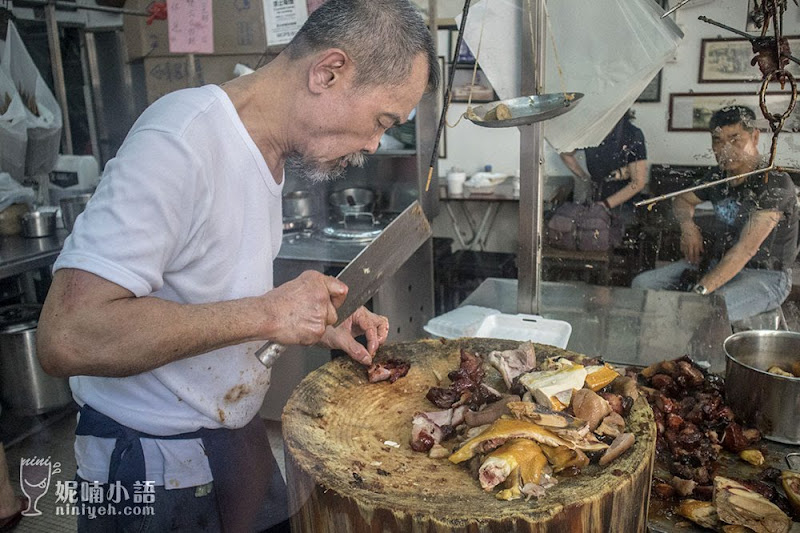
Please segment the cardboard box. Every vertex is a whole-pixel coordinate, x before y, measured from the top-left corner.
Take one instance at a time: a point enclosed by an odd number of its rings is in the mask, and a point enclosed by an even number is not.
[[[197,82],[193,84],[189,77],[189,61],[187,56],[163,57],[148,57],[143,60],[147,98],[148,105],[167,93],[184,88],[209,84],[220,84],[235,77],[233,70],[236,64],[240,63],[254,69],[262,58],[262,54],[248,54],[244,55],[217,55],[195,56]]]
[[[267,51],[267,44],[263,0],[213,0],[214,55],[245,54],[259,54]],[[129,60],[151,57],[178,57],[178,54],[169,53],[168,24],[166,20],[154,20],[150,26],[146,24],[146,17],[129,15],[124,15],[123,20],[123,28]],[[126,9],[146,11],[152,0],[129,0],[126,4]]]

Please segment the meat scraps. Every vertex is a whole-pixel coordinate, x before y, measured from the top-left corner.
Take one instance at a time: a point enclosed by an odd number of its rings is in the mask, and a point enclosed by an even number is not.
[[[407,374],[410,368],[410,363],[396,359],[390,359],[380,362],[376,362],[371,365],[367,371],[368,375],[368,379],[370,383],[375,383],[388,380],[391,383],[393,383]]]
[[[694,364],[689,357],[685,356],[678,359],[660,362],[645,369],[638,375],[653,411],[658,431],[657,442],[657,458],[677,479],[678,485],[683,479],[695,482],[692,493],[696,499],[710,499],[714,464],[723,448],[735,453],[751,446],[761,438],[757,430],[744,428],[734,420],[734,413],[724,402],[724,384],[722,378],[706,373]],[[656,495],[669,493],[664,486],[665,491],[656,491]]]
[[[452,381],[448,388],[433,387],[426,393],[426,398],[438,407],[444,409],[466,405],[475,410],[484,404],[499,400],[501,396],[498,392],[482,383],[485,373],[482,359],[477,355],[461,349],[460,364],[458,369],[448,373],[448,378]]]

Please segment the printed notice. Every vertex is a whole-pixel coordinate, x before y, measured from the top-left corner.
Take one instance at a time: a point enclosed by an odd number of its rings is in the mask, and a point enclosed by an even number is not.
[[[306,0],[264,0],[264,11],[266,19],[267,37],[267,42],[268,46],[288,44],[308,17],[308,13]]]
[[[171,53],[193,53],[210,54],[214,53],[212,5],[212,0],[167,0],[169,40],[169,49]]]

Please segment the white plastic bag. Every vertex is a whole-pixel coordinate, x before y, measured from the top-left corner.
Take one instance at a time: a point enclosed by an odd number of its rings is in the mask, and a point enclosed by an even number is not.
[[[6,94],[12,99],[4,114],[0,114],[0,171],[9,173],[13,178],[21,181],[24,177],[27,134],[26,110],[11,78],[0,68],[0,107],[5,104]]]
[[[46,84],[26,48],[14,24],[9,21],[6,39],[0,59],[0,66],[10,77],[16,87],[27,95],[34,95],[39,114],[35,115],[26,107],[26,116],[28,139],[26,154],[26,176],[33,176],[48,173],[54,168],[60,147],[62,124],[61,110],[54,96]]]
[[[599,144],[669,58],[673,56],[683,34],[671,18],[660,18],[664,11],[654,0],[545,0],[549,19],[546,38],[546,54],[545,93],[576,92],[585,94],[575,110],[546,121],[543,135],[556,151],[563,152]],[[479,62],[499,97],[505,99],[521,96],[520,79],[522,8],[530,0],[493,0],[472,3],[464,37],[473,53],[477,53],[479,40],[481,44]],[[558,54],[558,62],[553,52],[553,40]],[[614,45],[608,46],[609,38],[613,39]],[[503,39],[487,37],[501,35]],[[482,41],[481,30],[485,22]]]
[[[0,172],[0,213],[11,205],[16,203],[33,205],[35,198],[35,193],[32,189],[21,185],[11,177],[9,173]]]

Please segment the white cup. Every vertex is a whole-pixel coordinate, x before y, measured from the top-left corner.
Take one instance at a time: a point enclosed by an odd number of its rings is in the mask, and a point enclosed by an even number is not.
[[[466,180],[466,173],[462,172],[451,172],[447,174],[447,180],[448,194],[452,196],[461,195],[463,194],[464,183]]]

